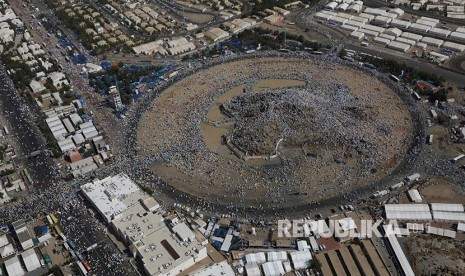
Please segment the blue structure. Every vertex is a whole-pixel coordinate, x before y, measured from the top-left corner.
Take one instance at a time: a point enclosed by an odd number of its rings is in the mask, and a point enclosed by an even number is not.
[[[44,235],[48,233],[48,227],[45,225],[41,225],[40,227],[40,231],[41,235]]]
[[[78,54],[76,55],[70,55],[70,59],[72,60],[74,64],[84,64],[88,62],[87,56],[86,58],[83,54]]]
[[[105,60],[101,62],[101,65],[104,70],[107,70],[111,68],[112,63],[110,61],[106,60]]]

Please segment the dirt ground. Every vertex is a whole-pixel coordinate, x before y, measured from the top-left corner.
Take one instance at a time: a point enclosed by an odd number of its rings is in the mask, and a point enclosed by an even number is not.
[[[428,235],[411,236],[407,241],[406,244],[408,251],[407,255],[412,266],[412,267],[417,275],[462,275],[465,270],[465,248],[462,242],[447,238],[437,237]]]
[[[178,82],[165,90],[161,96],[154,101],[151,107],[142,117],[139,123],[137,135],[139,155],[152,156],[161,161],[154,164],[153,171],[169,184],[189,194],[212,201],[225,203],[232,202],[239,205],[260,208],[264,203],[269,207],[294,206],[338,195],[367,184],[390,173],[395,167],[405,153],[411,138],[411,119],[406,107],[400,98],[382,82],[358,70],[318,60],[305,60],[294,58],[264,58],[253,60],[243,60],[220,65],[198,72]],[[374,136],[379,146],[373,150],[377,170],[367,174],[361,173],[360,168],[362,163],[348,157],[341,163],[334,162],[335,152],[310,144],[307,150],[318,154],[318,158],[307,158],[303,156],[289,160],[282,166],[272,165],[260,168],[232,160],[213,151],[221,144],[217,137],[228,130],[220,129],[205,138],[202,134],[202,122],[208,118],[221,118],[219,113],[207,115],[218,99],[235,87],[254,84],[256,88],[272,86],[271,80],[302,80],[324,86],[330,83],[339,83],[347,87],[359,101],[363,101],[373,112],[373,120],[383,121],[383,134]],[[280,81],[281,86],[287,84]],[[373,128],[374,132],[381,131]]]
[[[53,237],[47,242],[50,243],[46,246],[42,246],[40,249],[43,254],[47,254],[49,255],[52,262],[52,265],[61,264],[67,261],[71,256],[68,251],[65,250],[63,246],[59,245],[59,241]]]
[[[426,184],[419,188],[419,191],[423,198],[426,203],[456,203],[465,204],[465,191],[455,184],[449,182],[445,180],[437,178],[433,178],[426,183]]]
[[[329,42],[328,38],[318,32],[309,30],[308,32],[302,31],[301,29],[294,25],[290,25],[283,23],[282,23],[278,25],[271,25],[266,23],[262,23],[260,26],[261,29],[266,30],[277,31],[282,32],[285,27],[288,34],[290,34],[299,36],[302,35],[306,40],[313,41],[317,41],[323,43],[329,43]]]
[[[202,24],[210,22],[214,17],[213,16],[208,14],[195,13],[183,12],[184,16],[187,17],[188,21],[198,24]]]

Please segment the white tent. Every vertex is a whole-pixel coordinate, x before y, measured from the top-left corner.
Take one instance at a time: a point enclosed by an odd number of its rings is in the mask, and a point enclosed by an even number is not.
[[[36,253],[35,252],[32,248],[22,253],[21,254],[22,257],[27,270],[28,271],[30,272],[36,270],[36,269],[41,267],[41,265]]]
[[[15,252],[14,247],[10,244],[9,244],[1,248],[0,249],[0,256],[1,258],[5,258],[14,254]]]

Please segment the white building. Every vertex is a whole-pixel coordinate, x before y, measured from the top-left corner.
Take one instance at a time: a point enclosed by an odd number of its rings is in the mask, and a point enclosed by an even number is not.
[[[279,251],[277,252],[268,252],[267,254],[267,258],[268,262],[272,262],[277,261],[283,262],[288,260],[287,253],[286,251]]]
[[[350,35],[349,37],[353,39],[355,39],[360,40],[364,38],[365,34],[361,32],[357,31],[353,31]]]
[[[277,276],[284,275],[285,273],[284,268],[282,262],[278,261],[275,261],[271,262],[267,262],[263,264],[262,265],[263,272],[265,276]]]
[[[58,89],[61,88],[62,85],[69,85],[69,83],[65,75],[61,72],[51,72],[48,77],[52,80],[52,84]]]
[[[405,52],[412,47],[411,46],[411,45],[399,42],[393,41],[391,41],[387,46],[388,48],[393,49],[399,51]]]
[[[19,256],[14,256],[14,257],[7,260],[4,263],[5,268],[8,275],[15,276],[20,276],[25,275],[25,272],[21,265],[20,261],[18,257]]]
[[[465,232],[465,223],[461,222],[459,222],[457,226],[457,232]]]
[[[452,42],[447,41],[446,40],[442,46],[442,48],[443,48],[454,51],[459,52],[461,52],[465,50],[465,45]]]
[[[161,40],[157,40],[151,42],[140,45],[132,48],[134,52],[134,53],[139,54],[153,55],[154,54],[167,55],[168,53],[163,46],[163,41]]]
[[[213,41],[215,42],[223,39],[228,37],[229,35],[229,33],[220,29],[221,28],[216,28],[216,27],[209,30],[204,33],[206,37],[207,37]]]
[[[290,258],[292,263],[295,270],[306,269],[311,267],[312,263],[312,256],[310,252],[308,251],[296,251],[294,252],[290,252]]]
[[[81,189],[85,196],[112,227],[119,236],[127,243],[132,254],[141,260],[148,275],[177,275],[197,262],[207,257],[207,250],[189,227],[177,218],[165,219],[161,214],[157,212],[159,205],[139,188],[129,177],[123,174],[114,176],[83,185]]]
[[[229,263],[226,260],[219,263],[215,263],[214,265],[208,267],[194,272],[193,275],[198,276],[208,276],[217,275],[230,276],[234,276],[236,275],[233,269]]]
[[[411,201],[416,203],[420,203],[422,202],[422,198],[417,189],[412,189],[408,191],[408,195]]]
[[[390,25],[393,27],[408,28],[412,25],[411,24],[410,22],[397,19],[394,19],[392,20]]]
[[[262,252],[257,252],[259,253],[254,253],[248,254],[244,256],[244,262],[247,264],[260,264],[266,262],[266,257],[264,253]]]
[[[423,37],[423,36],[416,34],[408,32],[404,32],[401,34],[401,38],[402,37],[419,42]]]
[[[8,244],[0,248],[0,257],[4,259],[10,256],[15,254],[16,253],[14,248],[12,244]]]
[[[86,63],[84,67],[83,66],[83,71],[85,71],[89,73],[95,73],[99,72],[103,70],[102,66],[96,64],[90,63]]]
[[[41,82],[34,80],[32,80],[29,85],[31,89],[32,93],[39,93],[45,90],[46,88]]]
[[[411,183],[418,180],[420,178],[420,174],[416,173],[415,173],[411,175],[406,178],[407,182],[410,183]]]
[[[421,42],[426,43],[428,45],[436,47],[440,47],[444,42],[444,40],[437,39],[429,37],[423,37],[421,40]]]
[[[112,102],[113,106],[117,112],[119,112],[123,110],[124,106],[122,102],[119,90],[117,86],[111,86],[110,89],[109,93],[112,98]]]
[[[26,250],[33,247],[34,246],[31,234],[24,221],[25,220],[20,219],[12,223],[13,228],[20,243],[23,250]]]
[[[30,249],[21,253],[21,255],[27,271],[30,272],[31,272],[41,267],[41,265],[38,257],[34,249]]]
[[[390,28],[386,30],[385,33],[389,35],[391,35],[397,37],[402,35],[402,31],[400,29],[396,28]]]
[[[428,221],[432,220],[432,215],[429,206],[426,204],[387,204],[383,207],[385,207],[386,219],[391,220],[398,220],[419,221]]]

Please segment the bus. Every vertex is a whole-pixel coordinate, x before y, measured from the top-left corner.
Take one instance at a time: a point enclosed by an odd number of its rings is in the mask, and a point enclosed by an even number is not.
[[[97,249],[98,243],[95,243],[93,244],[85,249],[87,250],[85,251],[89,252],[95,249],[96,247]]]
[[[50,215],[47,215],[46,217],[49,224],[49,225],[53,225],[53,222],[51,218],[50,219]]]
[[[89,274],[85,267],[84,266],[81,262],[76,262],[79,268],[83,275],[87,275]]]
[[[397,82],[400,82],[400,79],[394,75],[392,74],[390,74],[390,78]]]
[[[70,240],[67,241],[67,242],[71,249],[76,250],[76,246],[74,242]]]
[[[58,223],[58,220],[53,213],[50,213],[50,217],[52,220],[54,224]]]
[[[92,273],[92,269],[89,264],[86,260],[82,260],[82,263],[83,265],[89,273]]]
[[[33,181],[26,167],[24,170],[23,168],[23,172],[25,176],[30,183],[33,183]]]
[[[428,144],[431,145],[432,145],[433,141],[433,135],[428,135]]]
[[[56,225],[54,225],[54,228],[58,235],[60,235],[62,232],[60,228]]]
[[[354,55],[357,53],[353,50],[349,49],[345,49],[345,52],[346,50],[347,54],[351,54]]]
[[[459,161],[461,159],[465,157],[465,154],[462,154],[452,159],[452,163],[453,161],[454,163]]]
[[[5,135],[9,135],[9,131],[7,127],[5,126],[4,125],[3,130],[5,134]]]
[[[62,240],[66,242],[67,241],[67,237],[62,233],[59,235],[62,239]]]
[[[413,92],[414,98],[417,100],[421,100],[421,99],[420,95],[416,92]]]

